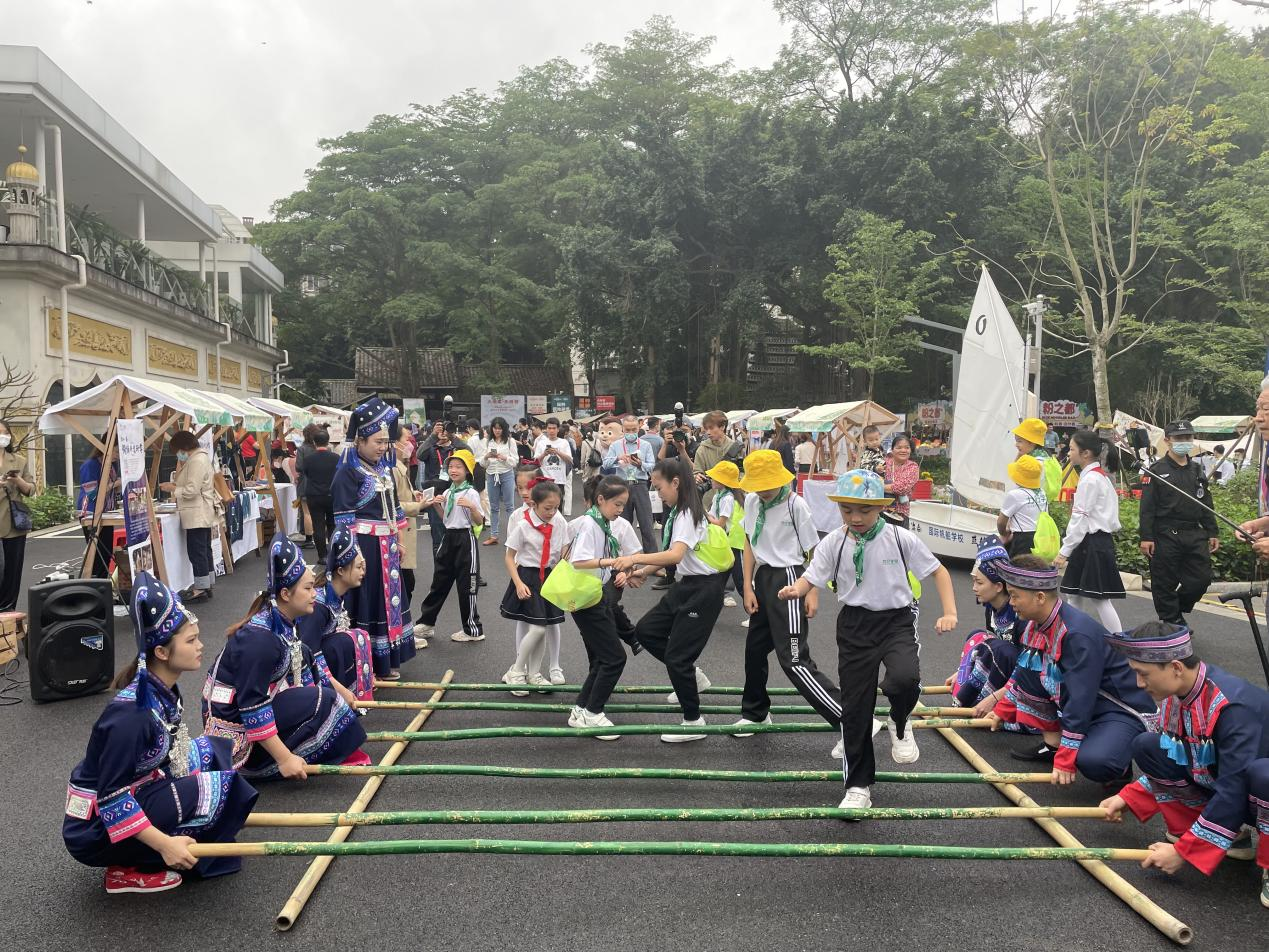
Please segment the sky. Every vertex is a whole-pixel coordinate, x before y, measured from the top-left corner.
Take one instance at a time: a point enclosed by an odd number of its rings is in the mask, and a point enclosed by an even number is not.
[[[587,44],[617,43],[655,14],[671,15],[681,30],[716,37],[716,60],[730,59],[740,68],[771,65],[789,31],[765,0],[262,0],[43,0],[22,4],[22,16],[5,15],[2,43],[37,46],[206,202],[224,205],[239,215],[265,219],[273,202],[304,186],[305,172],[321,158],[318,140],[363,127],[375,114],[407,112],[410,103],[433,103],[469,87],[488,91],[520,69],[559,56],[581,63]],[[1217,14],[1235,23],[1269,25],[1269,16],[1217,0]],[[1001,15],[1016,16],[1017,1],[1001,0]],[[1047,12],[1051,3],[1070,5],[1074,0],[1032,0]]]

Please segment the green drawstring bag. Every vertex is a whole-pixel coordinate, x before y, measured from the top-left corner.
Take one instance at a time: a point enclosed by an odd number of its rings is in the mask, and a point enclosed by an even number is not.
[[[602,598],[603,586],[600,578],[586,571],[576,569],[569,561],[561,560],[551,571],[542,585],[541,594],[545,599],[564,611],[573,612],[587,609],[599,603]]]
[[[729,522],[729,526],[727,531],[730,547],[734,550],[743,552],[746,538],[743,522],[743,514],[739,503],[734,510]]]
[[[705,565],[718,572],[726,572],[731,569],[735,561],[734,551],[727,532],[717,525],[710,522],[706,538],[695,547],[695,553]]]
[[[1038,516],[1033,542],[1032,553],[1050,563],[1055,559],[1059,552],[1061,544],[1061,538],[1054,520],[1047,512],[1041,512]]]

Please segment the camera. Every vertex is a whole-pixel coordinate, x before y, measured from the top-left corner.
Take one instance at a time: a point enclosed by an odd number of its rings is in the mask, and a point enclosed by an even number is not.
[[[673,440],[677,443],[687,443],[687,435],[685,430],[681,429],[677,429],[673,431]]]

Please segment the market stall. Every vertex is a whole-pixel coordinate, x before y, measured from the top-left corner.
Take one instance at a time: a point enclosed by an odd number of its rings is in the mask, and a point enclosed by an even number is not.
[[[799,407],[781,409],[774,409],[751,414],[746,423],[751,451],[759,447],[763,438],[773,430],[777,419],[785,420],[801,411]]]
[[[257,397],[250,397],[247,402],[268,414],[274,422],[269,443],[279,440],[286,444],[302,442],[302,430],[314,420],[310,411],[276,399]],[[275,483],[272,466],[263,466],[265,477],[259,484],[268,488],[268,498],[262,500],[262,507],[272,510],[277,526],[288,536],[297,534],[301,529],[300,508],[294,483]]]

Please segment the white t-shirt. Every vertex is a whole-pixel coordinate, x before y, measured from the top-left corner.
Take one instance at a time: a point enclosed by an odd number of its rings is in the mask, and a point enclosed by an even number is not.
[[[484,465],[487,475],[494,476],[501,475],[512,470],[518,461],[518,454],[515,444],[509,440],[500,443],[491,439],[485,442],[481,455],[476,457],[477,461]],[[491,459],[491,454],[501,455],[501,459]]]
[[[797,465],[810,465],[814,462],[816,446],[813,442],[805,441],[796,446],[794,450],[794,460]]]
[[[757,564],[783,568],[805,564],[805,553],[815,548],[820,541],[809,506],[802,496],[793,492],[785,502],[768,509],[762,532],[756,544],[752,541],[762,500],[754,492],[746,497],[744,505],[744,528]]]
[[[519,566],[540,568],[543,549],[544,536],[539,527],[544,525],[532,510],[525,506],[523,514],[512,518],[505,545],[516,552],[514,562]],[[557,511],[550,522],[551,532],[550,551],[548,557],[548,567],[557,564],[568,541],[569,525],[567,520]]]
[[[853,556],[856,543],[844,525],[828,534],[818,546],[804,577],[814,585],[822,588],[836,578],[837,598],[840,603],[875,611],[890,610],[908,606],[914,601],[903,563],[920,580],[932,575],[941,565],[921,539],[909,531],[895,525],[888,525],[877,537],[867,544],[864,551],[863,582],[857,586]]]
[[[1096,532],[1114,533],[1120,529],[1119,500],[1109,477],[1098,464],[1084,469],[1081,473],[1072,505],[1071,514],[1059,553],[1068,559],[1087,535]]]
[[[1033,490],[1015,487],[1005,494],[1000,510],[1001,514],[1007,517],[1007,527],[1012,532],[1030,532],[1036,529],[1039,514],[1047,510],[1047,500],[1042,490]]]
[[[730,491],[724,487],[716,492],[709,509],[709,515],[717,519],[724,520],[727,524],[724,528],[729,530],[735,507],[735,498]]]
[[[604,532],[598,523],[587,514],[569,522],[570,545],[569,556],[571,562],[582,562],[611,557]],[[609,522],[609,530],[618,542],[618,555],[634,555],[642,552],[642,546],[635,530],[628,521],[618,518]],[[602,580],[606,583],[612,576],[611,566],[600,570]]]
[[[667,549],[680,542],[687,546],[688,552],[678,564],[677,574],[687,576],[701,576],[718,574],[716,570],[705,564],[694,552],[694,548],[706,538],[710,524],[704,517],[699,524],[693,523],[691,511],[681,511],[675,516]]]
[[[470,528],[473,523],[470,511],[459,504],[458,499],[465,499],[475,504],[478,510],[483,513],[483,508],[479,492],[470,487],[457,495],[452,510],[447,516],[445,512],[445,504],[441,508],[445,528]],[[446,491],[445,496],[453,495],[456,490],[452,488]]]
[[[533,449],[535,458],[542,460],[540,467],[547,478],[562,485],[567,482],[567,474],[572,462],[572,444],[561,436],[552,441],[544,433],[535,443]],[[543,457],[552,449],[559,457],[558,461]]]

